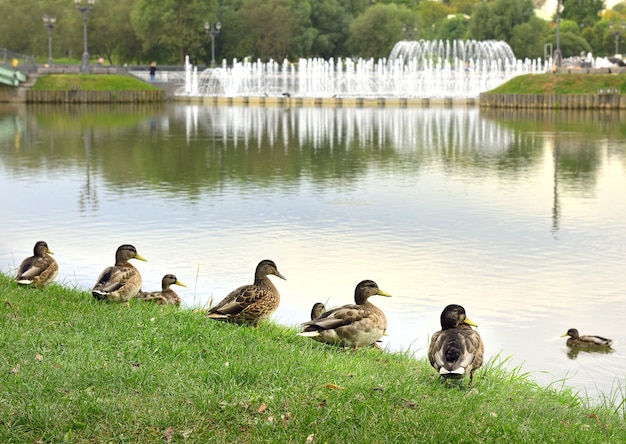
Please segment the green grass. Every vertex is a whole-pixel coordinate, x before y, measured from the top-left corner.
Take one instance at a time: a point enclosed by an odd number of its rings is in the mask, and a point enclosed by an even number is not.
[[[39,77],[32,89],[36,90],[51,91],[79,90],[88,91],[111,91],[134,90],[143,90],[156,89],[154,86],[130,76],[120,75],[86,74],[52,74]]]
[[[626,93],[626,76],[622,75],[594,74],[531,74],[516,77],[501,85],[488,93],[507,94],[596,94],[599,90],[608,88],[617,89],[622,93]]]
[[[618,414],[603,407],[591,407],[568,390],[539,388],[517,369],[510,371],[501,359],[492,360],[477,372],[474,384],[445,384],[423,358],[373,349],[349,350],[333,348],[296,335],[296,328],[268,322],[255,329],[209,320],[199,312],[131,301],[130,306],[97,302],[88,292],[55,285],[43,290],[20,288],[6,275],[0,275],[0,351],[0,442],[143,443],[181,442],[304,443],[310,435],[313,443],[478,442],[492,443],[555,442],[582,443],[626,442],[626,423]]]

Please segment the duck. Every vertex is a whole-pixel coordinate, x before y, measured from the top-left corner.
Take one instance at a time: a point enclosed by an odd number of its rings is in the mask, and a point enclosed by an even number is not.
[[[318,302],[313,305],[310,316],[312,321],[320,317],[326,310],[326,308],[324,304],[320,302]]]
[[[129,244],[123,244],[116,249],[115,260],[115,265],[105,268],[101,273],[95,285],[92,289],[92,295],[99,300],[105,300],[111,302],[127,302],[138,294],[142,286],[142,279],[140,273],[133,265],[128,262],[131,258],[143,261],[148,261],[139,254],[134,246]]]
[[[50,255],[54,252],[48,248],[48,244],[44,241],[37,241],[33,250],[33,256],[28,257],[22,261],[15,277],[16,282],[21,285],[43,288],[52,282],[58,276],[58,265],[55,259]]]
[[[216,305],[210,308],[206,316],[212,319],[222,320],[244,325],[252,325],[257,328],[260,322],[270,317],[278,308],[280,301],[280,294],[268,276],[273,275],[281,279],[287,280],[278,270],[276,263],[272,260],[264,259],[258,263],[255,271],[253,283],[241,286],[232,291]]]
[[[579,335],[578,329],[571,328],[565,333],[561,337],[569,336],[566,342],[566,346],[573,347],[597,348],[602,347],[611,347],[613,340],[601,336],[593,335]]]
[[[137,296],[139,300],[148,301],[153,301],[160,305],[170,305],[181,306],[181,298],[175,291],[170,288],[171,285],[176,285],[186,287],[186,285],[177,279],[176,275],[170,274],[166,274],[162,279],[162,291],[146,292],[140,291]]]
[[[369,301],[370,296],[378,295],[391,298],[391,294],[381,290],[373,280],[363,280],[357,284],[354,294],[354,304],[349,304],[338,307],[325,312],[318,317],[302,324],[304,330],[297,335],[311,338],[319,342],[344,347],[350,347],[356,350],[360,347],[369,346],[376,343],[385,333],[387,328],[387,320],[384,312]]]
[[[478,332],[471,328],[478,326],[467,317],[464,307],[456,304],[450,304],[444,308],[440,316],[441,330],[437,331],[431,338],[428,354],[430,364],[444,379],[461,379],[469,374],[470,382],[473,383],[475,370],[482,366],[484,355],[484,344]]]

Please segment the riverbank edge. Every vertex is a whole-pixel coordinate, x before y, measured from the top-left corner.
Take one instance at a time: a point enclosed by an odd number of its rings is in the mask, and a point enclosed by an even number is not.
[[[43,290],[18,287],[10,276],[0,272],[0,288],[3,294],[0,315],[6,322],[0,337],[7,347],[1,367],[7,376],[0,384],[0,411],[5,419],[0,438],[15,442],[36,437],[43,441],[84,441],[94,437],[112,439],[123,430],[141,442],[160,442],[168,434],[198,442],[224,442],[237,439],[241,442],[301,442],[313,433],[317,442],[379,442],[387,435],[403,441],[441,442],[445,438],[475,441],[541,442],[549,437],[564,442],[605,442],[626,437],[626,428],[622,418],[603,407],[591,407],[568,390],[539,387],[518,370],[506,370],[501,363],[488,363],[478,371],[474,386],[444,384],[424,359],[416,359],[407,353],[365,349],[355,352],[327,346],[295,336],[297,329],[270,321],[255,329],[205,319],[201,311],[160,306],[132,300],[129,306],[96,302],[88,291],[55,283]],[[372,424],[367,428],[350,426],[356,415]],[[114,405],[119,412],[112,421],[108,407]]]

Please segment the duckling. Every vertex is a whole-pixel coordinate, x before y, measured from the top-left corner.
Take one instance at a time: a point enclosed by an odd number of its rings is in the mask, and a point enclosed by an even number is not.
[[[312,338],[317,341],[329,344],[357,349],[364,346],[368,346],[375,343],[384,335],[387,328],[387,320],[384,312],[368,301],[369,296],[378,295],[392,297],[389,293],[383,292],[373,280],[363,280],[356,286],[354,297],[355,304],[349,304],[324,312],[320,317],[301,324],[306,328],[298,335]]]
[[[254,283],[241,286],[231,292],[221,301],[207,312],[207,318],[218,319],[242,324],[258,326],[260,322],[270,317],[278,308],[280,301],[280,294],[267,275],[274,275],[281,279],[287,280],[278,270],[274,261],[266,259],[258,263],[255,272]]]
[[[172,285],[178,285],[186,288],[186,285],[178,280],[176,276],[172,274],[166,274],[162,279],[162,291],[146,292],[140,291],[138,295],[137,294],[138,299],[145,301],[153,301],[158,304],[163,305],[169,305],[181,306],[181,299],[177,293],[169,287]]]
[[[133,245],[123,244],[116,251],[116,261],[114,266],[110,266],[103,270],[92,290],[92,295],[99,300],[105,300],[113,302],[127,302],[133,297],[137,295],[141,288],[142,284],[142,279],[140,273],[133,265],[128,262],[130,259],[147,260],[138,254],[137,250]]]
[[[320,302],[318,302],[313,305],[311,312],[311,320],[314,320],[320,317],[326,310],[326,308],[324,304]]]
[[[473,382],[474,372],[483,364],[484,347],[481,337],[471,326],[478,326],[466,316],[465,310],[461,305],[452,304],[445,307],[440,317],[441,330],[432,335],[428,354],[430,363],[439,373],[443,378],[460,379],[469,374],[471,383]]]
[[[562,337],[570,336],[569,337],[566,342],[566,345],[570,347],[581,347],[590,348],[607,347],[611,347],[613,340],[605,338],[600,336],[594,335],[586,335],[580,336],[578,330],[574,328],[570,328],[566,333],[561,336]]]
[[[15,279],[18,284],[23,285],[29,285],[42,288],[51,283],[58,276],[58,265],[54,258],[49,255],[54,253],[49,248],[45,241],[37,241],[34,247],[34,255],[23,260],[17,272]]]

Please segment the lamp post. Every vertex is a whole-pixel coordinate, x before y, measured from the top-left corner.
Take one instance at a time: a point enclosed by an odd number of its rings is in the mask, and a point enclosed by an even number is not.
[[[610,25],[610,29],[614,31],[613,32],[615,39],[615,56],[618,56],[619,52],[619,41],[621,34],[626,28],[626,23],[622,21],[621,25],[621,29],[612,23]]]
[[[89,56],[88,51],[87,28],[87,17],[89,12],[94,8],[95,0],[86,0],[84,5],[82,0],[75,0],[76,8],[82,13],[83,19],[83,29],[84,51],[82,56],[81,69],[81,73],[89,73]]]
[[[215,38],[220,32],[221,28],[221,24],[218,20],[212,27],[210,22],[206,21],[204,24],[205,33],[211,36],[211,68],[214,69],[215,67]]]
[[[563,0],[557,0],[556,29],[556,47],[554,56],[554,60],[555,68],[561,68],[562,55],[560,45],[560,16],[563,9],[563,5],[562,4]]]
[[[403,34],[406,40],[413,40],[413,35],[417,33],[418,27],[417,29],[417,25],[413,25],[413,26],[412,30],[408,25],[404,24],[403,23],[402,30]]]
[[[44,25],[47,29],[48,33],[48,65],[50,68],[53,64],[52,51],[52,31],[56,22],[56,16],[49,16],[48,14],[44,14],[43,19]]]

